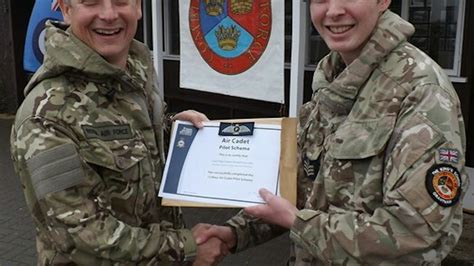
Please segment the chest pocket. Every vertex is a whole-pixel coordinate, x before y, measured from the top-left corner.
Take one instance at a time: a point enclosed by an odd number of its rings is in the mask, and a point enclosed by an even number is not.
[[[396,119],[396,116],[387,116],[385,117],[371,120],[357,121],[348,121],[342,124],[335,133],[332,141],[328,146],[328,154],[332,157],[338,159],[362,159],[377,155],[378,154],[383,151],[393,131]]]
[[[146,146],[140,140],[134,139],[115,140],[107,141],[93,139],[81,145],[81,153],[84,159],[90,164],[101,167],[120,174],[110,178],[125,182],[134,182],[140,179],[140,172],[131,170],[138,170],[136,166],[141,161],[146,157]]]
[[[363,206],[362,208],[374,209],[381,202],[382,194],[381,180],[383,176],[383,162],[384,158],[383,153],[393,131],[396,119],[395,115],[377,119],[360,121],[353,121],[347,120],[338,128],[336,132],[325,140],[325,146],[327,154],[321,168],[324,178],[324,184],[328,200],[332,205],[351,209],[356,205]]]
[[[148,177],[152,171],[147,154],[147,150],[143,142],[138,139],[127,139],[106,141],[93,139],[81,144],[80,154],[91,167],[101,178],[105,186],[104,190],[97,191],[98,195],[102,200],[105,208],[111,207],[116,217],[131,224],[137,224],[141,222],[137,218],[141,216],[146,195],[154,194],[153,187],[143,183],[147,183]],[[150,189],[150,193],[144,193],[143,187]]]

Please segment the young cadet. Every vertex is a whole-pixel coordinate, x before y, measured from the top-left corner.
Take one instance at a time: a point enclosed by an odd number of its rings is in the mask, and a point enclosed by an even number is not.
[[[230,219],[225,226],[199,225],[207,230],[197,242],[204,242],[207,236],[217,235],[236,251],[267,241],[285,229],[289,229],[292,246],[290,265],[344,265],[367,264],[408,265],[439,265],[457,243],[462,231],[462,199],[468,185],[468,178],[465,167],[465,131],[458,98],[448,78],[439,65],[406,40],[415,32],[413,26],[388,10],[391,0],[311,0],[310,7],[312,22],[330,49],[330,53],[320,61],[314,74],[312,99],[300,109],[298,129],[299,165],[298,181],[315,180],[309,190],[298,190],[298,197],[307,202],[298,209],[287,201],[264,190],[259,191],[267,204],[245,208],[245,212]]]
[[[197,246],[192,232],[184,227],[180,208],[164,208],[157,196],[164,160],[163,142],[164,104],[157,92],[157,85],[149,50],[143,44],[133,40],[141,14],[141,0],[58,0],[67,25],[48,22],[46,32],[46,53],[44,62],[25,89],[26,98],[17,113],[11,136],[11,150],[16,170],[21,179],[28,206],[32,213],[37,232],[38,265],[163,265],[192,262],[197,255],[196,264],[211,264],[216,262],[227,249],[216,237],[208,244]],[[194,111],[184,111],[174,118],[191,121],[198,127],[207,119],[205,115]]]

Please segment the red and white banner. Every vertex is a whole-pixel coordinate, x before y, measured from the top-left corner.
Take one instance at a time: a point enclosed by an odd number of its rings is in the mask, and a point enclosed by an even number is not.
[[[240,97],[280,103],[284,102],[284,1],[278,0],[180,0],[180,20],[181,54],[180,87]]]

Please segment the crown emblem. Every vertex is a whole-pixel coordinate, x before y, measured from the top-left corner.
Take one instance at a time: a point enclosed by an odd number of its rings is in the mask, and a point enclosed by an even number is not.
[[[253,3],[253,0],[230,0],[231,2],[231,10],[234,14],[241,15],[251,12]]]
[[[204,0],[206,7],[206,11],[208,15],[213,16],[218,16],[222,14],[224,9],[224,4],[225,0]]]
[[[240,34],[240,30],[237,29],[235,25],[228,27],[227,28],[221,25],[220,25],[218,29],[215,31],[215,35],[216,35],[219,47],[223,50],[228,51],[234,50],[236,48]]]

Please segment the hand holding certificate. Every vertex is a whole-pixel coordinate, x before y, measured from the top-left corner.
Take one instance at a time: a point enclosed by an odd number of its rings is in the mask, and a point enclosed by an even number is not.
[[[159,196],[168,199],[197,202],[215,205],[215,204],[242,207],[264,203],[257,192],[261,188],[265,188],[279,196],[280,174],[282,123],[232,123],[206,122],[200,131],[187,122],[176,121],[172,134],[170,147]]]

